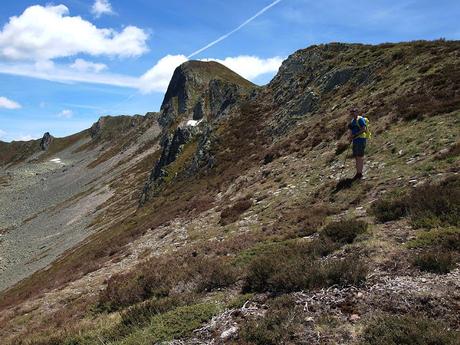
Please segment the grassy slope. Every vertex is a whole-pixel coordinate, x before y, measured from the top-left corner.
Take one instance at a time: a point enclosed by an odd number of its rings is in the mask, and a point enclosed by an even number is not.
[[[329,118],[327,127],[312,136],[304,134],[318,128],[318,118],[314,116],[301,120],[295,130],[282,140],[272,145],[264,132],[264,121],[270,121],[271,103],[248,104],[241,115],[222,125],[218,132],[220,136],[215,149],[218,165],[210,175],[171,183],[160,197],[129,219],[124,220],[107,232],[97,234],[91,240],[55,264],[49,271],[36,274],[3,296],[3,303],[17,303],[32,294],[57,286],[86,272],[88,260],[96,268],[105,260],[109,251],[117,251],[126,243],[141,235],[146,231],[180,215],[189,226],[187,230],[192,241],[188,246],[217,256],[223,250],[233,256],[242,255],[258,242],[282,241],[294,237],[298,227],[305,227],[305,219],[290,221],[300,214],[309,219],[315,215],[307,212],[314,205],[331,210],[330,215],[344,211],[346,217],[359,217],[372,201],[389,192],[405,189],[407,185],[441,178],[459,170],[458,155],[437,159],[440,149],[453,146],[458,140],[459,110],[441,115],[431,105],[434,101],[442,112],[450,112],[449,104],[441,95],[428,103],[418,102],[409,106],[400,100],[411,95],[427,95],[425,80],[431,81],[430,75],[440,75],[445,67],[455,63],[451,55],[443,55],[440,60],[431,60],[440,57],[432,51],[452,51],[451,45],[440,42],[406,44],[377,48],[364,46],[335,57],[331,64],[349,64],[351,60],[365,64],[378,57],[392,62],[380,71],[383,77],[378,83],[363,88],[350,85],[340,88],[322,104],[321,122]],[[344,109],[353,103],[364,109],[371,119],[375,138],[370,144],[367,165],[367,180],[337,193],[333,192],[340,174],[341,157],[335,154],[338,127],[345,124]],[[398,236],[414,236],[418,230],[410,228],[409,233],[401,233],[396,226],[390,235],[382,225],[374,224],[371,236],[352,246],[350,250],[365,251],[371,267],[384,270],[396,257],[403,262],[409,250],[398,242]],[[235,198],[249,197],[257,201],[240,223],[231,223],[225,226],[216,225],[216,218],[224,207],[233,205]],[[88,320],[89,314],[86,310],[75,317],[82,319],[70,333],[82,327],[91,331],[97,324]],[[215,209],[202,213],[204,224],[198,228],[192,226],[196,215],[215,205],[212,201],[217,192],[222,193]],[[54,322],[47,326],[35,320],[36,329],[29,330],[29,334],[35,336],[36,332],[53,332]],[[118,322],[114,314],[98,316],[116,329]],[[409,110],[419,115],[409,122],[399,120]],[[260,163],[268,152],[274,155],[274,161],[265,166]],[[208,240],[211,236],[225,239],[225,245],[219,246]],[[336,217],[329,217],[311,226],[318,227]],[[172,246],[161,249],[165,252],[176,249]],[[330,111],[338,101],[342,105]],[[243,171],[245,177],[235,180]],[[444,83],[437,90],[447,89]],[[340,101],[344,95],[348,96],[345,102]],[[279,221],[280,212],[286,216]],[[20,314],[12,322],[19,322]],[[456,79],[443,82],[457,83]],[[172,336],[181,335],[182,329]],[[450,126],[438,126],[445,123]]]

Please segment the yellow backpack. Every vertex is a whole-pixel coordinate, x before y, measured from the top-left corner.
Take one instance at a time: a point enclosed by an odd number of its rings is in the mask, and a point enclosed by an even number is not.
[[[359,124],[359,122],[360,118],[364,119],[364,120],[366,124],[366,131],[360,135],[359,134],[359,138],[371,139],[372,135],[369,125],[370,125],[370,122],[368,118],[363,116],[358,116],[357,121],[356,120],[357,125],[361,128]]]

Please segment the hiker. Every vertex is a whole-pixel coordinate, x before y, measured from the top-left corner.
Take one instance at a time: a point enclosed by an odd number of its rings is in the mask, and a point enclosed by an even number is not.
[[[363,175],[364,159],[365,149],[368,136],[367,122],[365,117],[357,115],[359,114],[359,110],[353,107],[350,111],[351,122],[348,127],[350,131],[349,136],[350,143],[352,143],[352,152],[355,159],[356,165],[356,173],[352,180],[357,180],[362,179]]]

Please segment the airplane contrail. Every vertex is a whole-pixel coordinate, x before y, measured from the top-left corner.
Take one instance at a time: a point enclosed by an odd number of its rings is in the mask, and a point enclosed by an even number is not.
[[[284,0],[277,0],[262,9],[253,16],[231,31],[205,46],[194,52],[188,56],[186,57],[189,59],[194,56],[204,51],[218,43],[227,38],[244,27],[245,26],[264,13],[272,7]]]

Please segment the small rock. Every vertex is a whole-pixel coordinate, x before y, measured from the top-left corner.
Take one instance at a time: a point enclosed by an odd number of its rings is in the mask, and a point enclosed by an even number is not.
[[[220,338],[223,340],[227,340],[234,337],[238,331],[238,329],[236,326],[232,326],[232,327],[226,330],[221,333]]]
[[[357,314],[352,314],[349,319],[350,321],[354,322],[360,319],[360,316]]]
[[[356,296],[358,298],[362,298],[363,297],[363,293],[362,292],[358,292]]]

